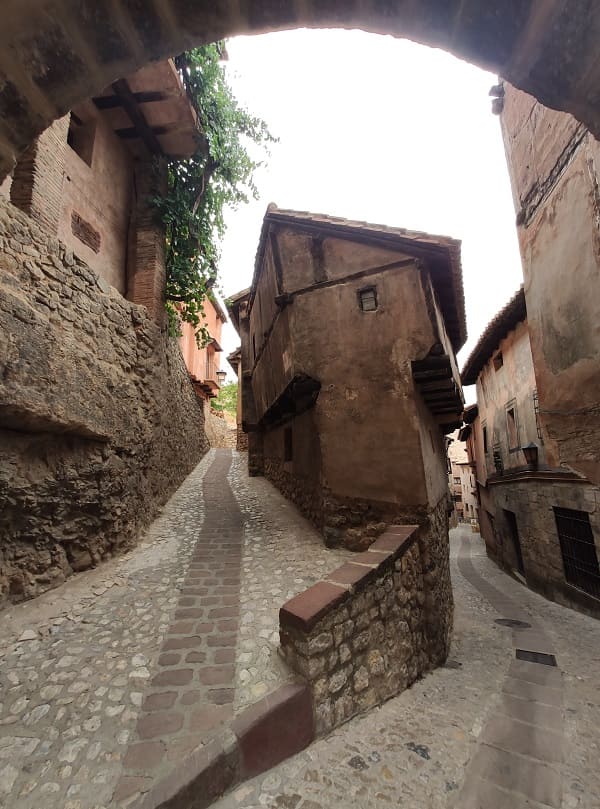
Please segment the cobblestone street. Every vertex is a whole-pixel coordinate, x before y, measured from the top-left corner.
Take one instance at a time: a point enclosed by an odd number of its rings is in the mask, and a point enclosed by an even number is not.
[[[194,748],[219,731],[237,712],[290,679],[276,652],[278,607],[340,564],[349,554],[324,548],[318,535],[263,478],[247,478],[244,455],[212,449],[174,495],[138,547],[125,556],[75,577],[58,589],[4,612],[0,635],[0,806],[12,809],[98,809],[128,805]],[[543,599],[499,571],[486,557],[480,537],[460,528],[452,531],[451,546],[455,607],[454,638],[449,662],[382,706],[350,722],[262,776],[241,785],[214,805],[220,809],[267,807],[279,809],[318,809],[328,807],[440,807],[597,809],[600,805],[600,698],[599,693],[600,623]],[[515,659],[515,648],[556,655],[556,668]]]

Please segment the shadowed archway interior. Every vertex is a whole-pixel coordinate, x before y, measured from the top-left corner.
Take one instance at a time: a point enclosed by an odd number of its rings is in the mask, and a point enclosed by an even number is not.
[[[572,113],[600,137],[600,63],[597,54],[600,7],[591,0],[448,0],[356,0],[342,3],[331,0],[220,0],[152,0],[5,0],[0,38],[0,179],[12,169],[17,156],[53,121],[112,82],[151,61],[171,56],[189,47],[231,36],[306,27],[360,28],[366,31],[402,37],[449,51],[456,56],[498,73],[517,87],[537,97],[544,105]]]

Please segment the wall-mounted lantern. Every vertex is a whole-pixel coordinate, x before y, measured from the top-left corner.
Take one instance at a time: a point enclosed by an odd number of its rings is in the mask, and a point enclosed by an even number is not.
[[[521,447],[527,464],[532,469],[537,469],[538,463],[538,447],[535,443],[531,442],[528,445]]]
[[[227,374],[227,372],[223,370],[218,370],[216,373],[218,383],[220,387],[222,387],[225,381]]]

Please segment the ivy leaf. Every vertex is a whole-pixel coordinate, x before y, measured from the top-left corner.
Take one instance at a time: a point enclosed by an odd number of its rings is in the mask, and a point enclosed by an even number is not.
[[[199,347],[206,345],[210,337],[203,323],[203,304],[217,280],[217,265],[220,254],[220,243],[225,233],[224,210],[259,197],[253,174],[265,161],[252,158],[243,142],[257,144],[268,155],[268,145],[276,141],[264,121],[240,107],[228,83],[220,60],[225,50],[225,42],[218,42],[187,51],[174,59],[191,102],[196,110],[202,134],[198,136],[198,150],[191,157],[169,161],[166,195],[153,198],[153,202],[166,231],[166,306],[169,334],[179,335],[181,321],[193,324]]]

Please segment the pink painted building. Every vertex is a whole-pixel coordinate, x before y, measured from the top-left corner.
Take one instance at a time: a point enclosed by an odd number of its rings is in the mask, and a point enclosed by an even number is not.
[[[222,372],[220,361],[222,349],[220,344],[222,327],[227,318],[222,308],[216,300],[207,298],[204,303],[204,325],[210,336],[211,340],[205,347],[199,347],[195,337],[195,331],[192,325],[188,323],[181,323],[180,345],[183,357],[195,390],[200,399],[208,400],[216,396],[220,388],[219,376]]]

